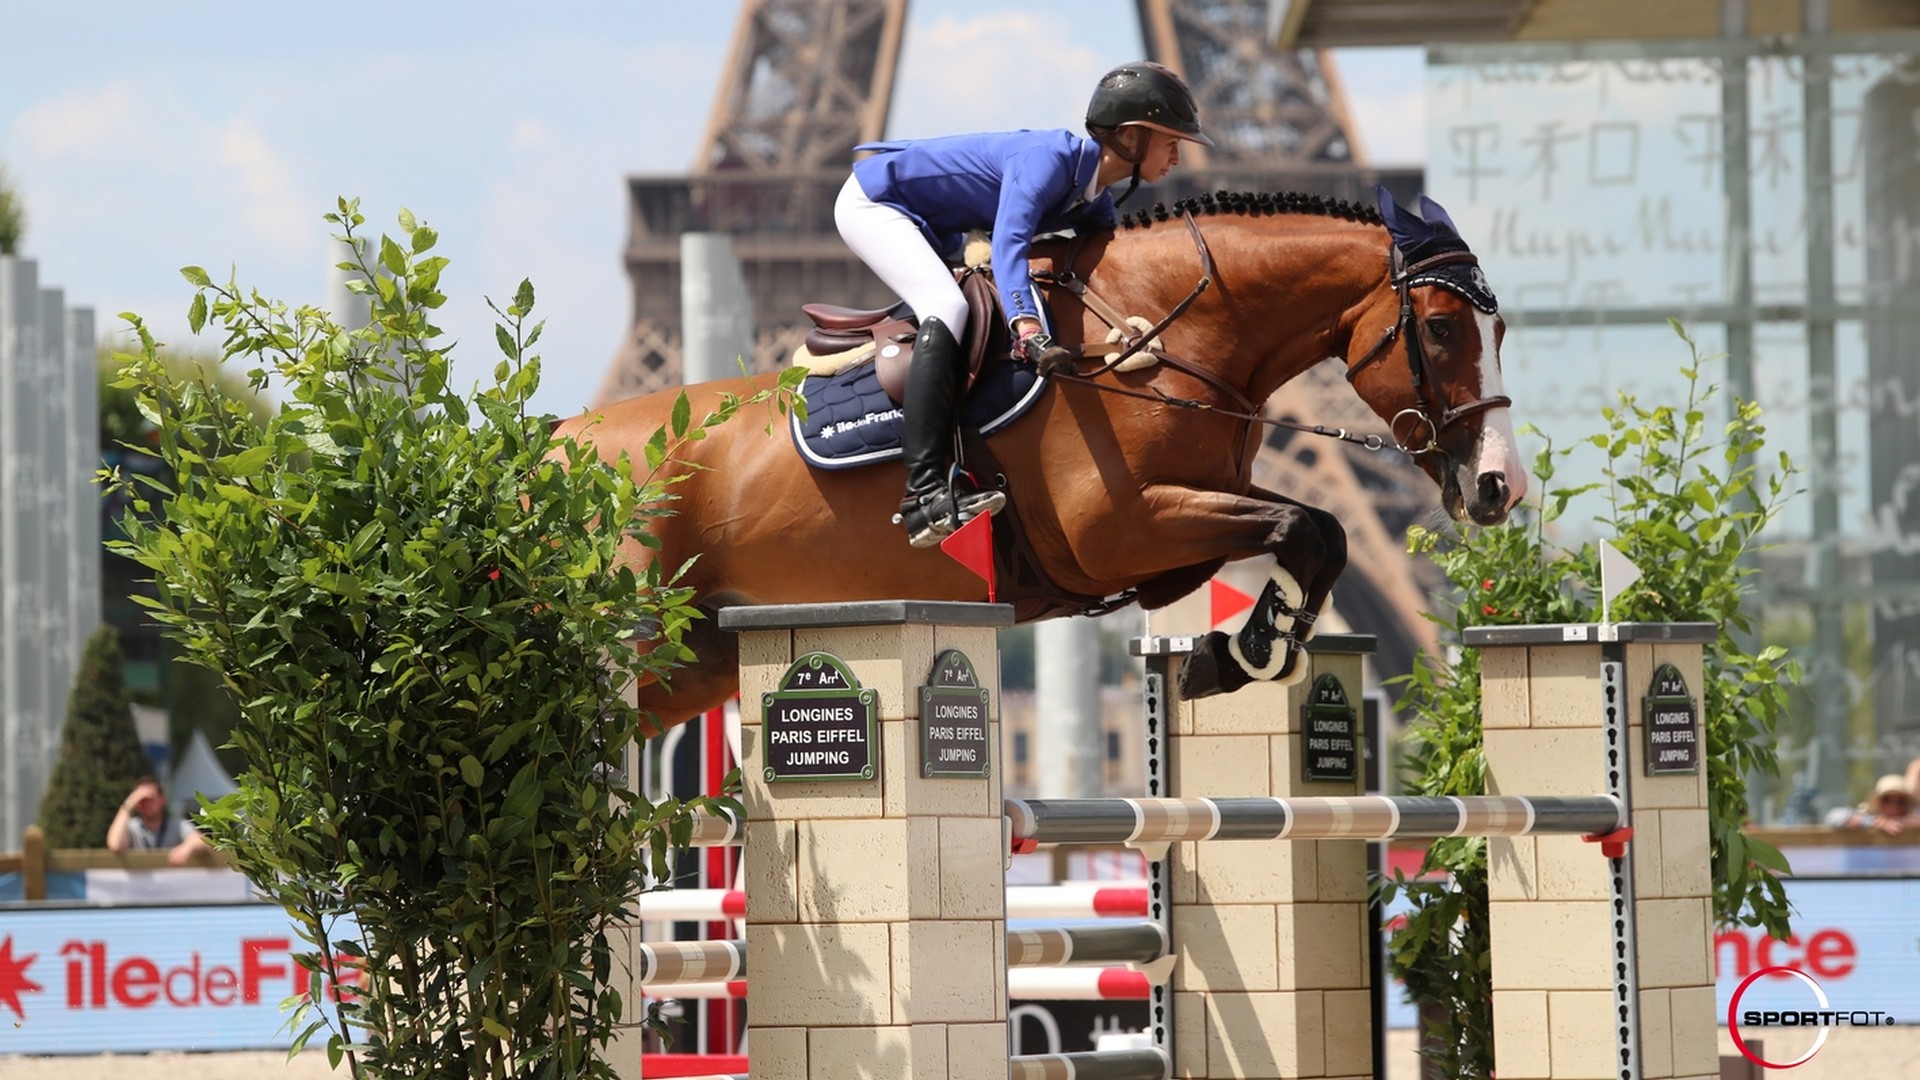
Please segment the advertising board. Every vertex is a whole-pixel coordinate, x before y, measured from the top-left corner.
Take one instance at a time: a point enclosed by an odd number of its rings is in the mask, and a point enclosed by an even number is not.
[[[1794,935],[1777,942],[1759,928],[1739,926],[1717,932],[1714,949],[1717,1021],[1724,1026],[1732,996],[1748,976],[1764,968],[1791,968],[1815,977],[1836,1010],[1876,1010],[1896,1024],[1920,1024],[1920,879],[1858,878],[1786,881]],[[1741,1010],[1802,1010],[1816,1007],[1803,983],[1788,973],[1775,972],[1760,977],[1742,993]],[[1388,997],[1388,1028],[1415,1028],[1416,1013],[1396,980]],[[1388,909],[1385,918],[1389,926],[1408,912],[1403,900]]]
[[[285,912],[275,906],[240,905],[163,908],[19,907],[0,914],[0,1053],[42,1054],[271,1048],[291,1045],[281,1003],[306,989],[307,975],[293,959],[304,947]]]

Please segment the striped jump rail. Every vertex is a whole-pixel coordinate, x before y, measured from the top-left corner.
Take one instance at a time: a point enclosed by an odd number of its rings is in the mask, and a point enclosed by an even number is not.
[[[1041,886],[1007,886],[1007,919],[1066,918],[1146,918],[1149,913],[1149,894],[1146,880],[1101,881],[1071,882]]]
[[[746,999],[749,994],[746,979],[735,979],[723,981],[698,981],[669,984],[656,984],[645,988],[645,996],[665,1000],[707,1000]]]
[[[1114,925],[1013,930],[1006,931],[1006,963],[1011,968],[1052,966],[1074,964],[1150,963],[1168,955],[1170,948],[1166,929],[1154,922],[1137,922]]]
[[[1534,834],[1603,835],[1620,831],[1626,824],[1622,803],[1612,795],[1571,797],[1478,796],[1458,797],[1397,796],[1018,800],[1004,800],[1016,852],[1041,844],[1115,844],[1144,845],[1203,840],[1352,839],[1381,840],[1394,837],[1515,836]]]
[[[744,820],[724,813],[695,812],[690,815],[692,819],[692,830],[687,846],[696,848],[740,846],[744,843]]]
[[[1155,1048],[1144,1049],[1015,1056],[1009,1059],[1009,1080],[1168,1080],[1172,1075],[1172,1060],[1165,1051]]]
[[[1029,1001],[1112,1001],[1149,1000],[1155,987],[1165,984],[1173,966],[1173,957],[1155,963],[1138,967],[1127,966],[1018,968],[1007,971],[1007,992],[1010,1000]]]
[[[1043,967],[1076,964],[1152,963],[1166,958],[1170,950],[1166,931],[1156,923],[1144,922],[1109,926],[1051,928],[1007,932],[1006,962],[1010,968]],[[746,975],[746,949],[743,940],[640,943],[640,983],[644,986],[683,986],[689,984],[712,984],[730,987],[723,996],[737,996],[729,985]]]
[[[1394,837],[1511,836],[1547,833],[1607,834],[1626,826],[1620,804],[1610,795],[1566,797],[1487,796],[1437,797],[1364,795],[1343,797],[1029,800],[1005,800],[1016,843],[1143,844],[1212,839],[1385,839]],[[695,815],[691,846],[727,846],[742,843],[743,823],[726,815]]]
[[[671,888],[642,893],[639,898],[639,918],[647,922],[689,922],[741,920],[746,916],[746,896],[744,890],[702,888]]]
[[[656,1052],[641,1054],[641,1075],[650,1080],[666,1080],[671,1077],[680,1080],[715,1080],[715,1078],[744,1075],[748,1068],[748,1060],[745,1054],[711,1054]]]
[[[1009,1080],[1167,1080],[1172,1076],[1171,1060],[1165,1052],[1157,1049],[1144,1049],[1016,1056],[1009,1059]],[[750,1080],[750,1074],[710,1074],[689,1077],[684,1080]]]
[[[1008,919],[1075,918],[1144,918],[1148,913],[1148,892],[1144,880],[1104,882],[1079,882],[1038,886],[1009,886],[1006,891]],[[746,917],[746,895],[742,889],[660,889],[639,896],[639,917],[646,922],[690,922],[736,920]]]
[[[744,941],[639,942],[639,982],[644,986],[664,986],[695,983],[720,982],[741,979],[746,975],[746,951]]]
[[[1173,965],[1171,957],[1142,966],[1077,966],[1012,968],[1006,972],[1008,999],[1023,1001],[1100,1001],[1149,1000],[1155,986],[1165,984]],[[657,999],[692,1000],[742,1000],[749,997],[747,979],[666,984],[645,987],[646,996]]]

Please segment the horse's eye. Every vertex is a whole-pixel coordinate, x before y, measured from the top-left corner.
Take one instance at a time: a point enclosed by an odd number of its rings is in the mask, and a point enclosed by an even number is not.
[[[1430,316],[1425,321],[1426,327],[1430,337],[1437,343],[1446,343],[1451,339],[1453,328],[1451,319],[1444,316]]]

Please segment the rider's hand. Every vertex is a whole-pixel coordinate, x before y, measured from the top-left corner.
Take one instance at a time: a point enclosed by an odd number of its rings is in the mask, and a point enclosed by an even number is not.
[[[1042,377],[1071,372],[1074,367],[1074,356],[1070,350],[1055,343],[1051,337],[1043,332],[1035,329],[1022,334],[1014,343],[1013,353],[1016,358],[1033,363]]]

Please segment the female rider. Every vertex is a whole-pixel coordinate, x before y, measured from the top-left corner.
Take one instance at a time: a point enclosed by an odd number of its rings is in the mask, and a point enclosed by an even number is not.
[[[1181,139],[1213,145],[1199,124],[1191,92],[1178,74],[1154,62],[1135,62],[1113,69],[1098,83],[1085,116],[1089,141],[1066,129],[988,133],[864,144],[856,150],[875,152],[856,164],[835,205],[836,224],[846,244],[918,315],[920,330],[904,393],[904,454],[908,476],[899,516],[914,547],[932,547],[973,516],[1002,509],[1006,496],[995,490],[956,492],[949,480],[948,451],[967,372],[956,330],[963,333],[968,306],[946,260],[957,257],[969,229],[992,229],[992,272],[1014,335],[1013,353],[1048,374],[1070,365],[1073,356],[1046,334],[1028,278],[1028,245],[1034,236],[1075,226],[1112,227],[1117,203],[1104,189],[1130,177],[1122,202],[1141,182],[1156,183],[1178,164]]]

